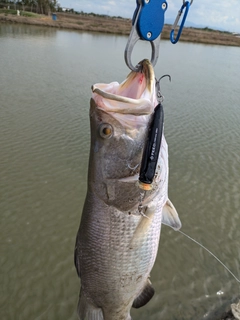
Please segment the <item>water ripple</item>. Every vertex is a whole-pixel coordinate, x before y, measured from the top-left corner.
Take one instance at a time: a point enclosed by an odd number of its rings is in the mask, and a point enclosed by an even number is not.
[[[120,54],[125,46],[126,37],[107,37],[81,33],[24,26],[0,26],[6,36],[1,36],[0,57],[0,113],[0,169],[1,253],[0,318],[4,320],[49,319],[77,319],[75,313],[80,285],[73,264],[73,249],[86,190],[89,143],[90,138],[88,114],[91,85],[97,81],[123,81],[128,71]],[[224,48],[180,43],[175,51],[163,40],[161,48],[164,61],[156,67],[156,74],[170,73],[173,79],[172,84],[163,83],[165,118],[165,133],[169,147],[170,171],[169,194],[180,215],[183,225],[183,230],[214,252],[239,277],[240,197],[240,152],[239,145],[240,135],[239,124],[240,120],[238,79],[239,61],[235,48],[228,48],[228,60]],[[158,257],[151,276],[156,293],[151,302],[141,310],[133,310],[133,318],[138,320],[181,319],[205,319],[209,312],[232,300],[239,292],[239,288],[229,274],[207,253],[180,234],[163,227]],[[190,50],[194,53],[193,58],[172,64]]]

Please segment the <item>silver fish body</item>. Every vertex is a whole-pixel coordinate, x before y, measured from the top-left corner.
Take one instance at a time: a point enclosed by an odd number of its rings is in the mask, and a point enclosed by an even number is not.
[[[93,86],[93,96],[91,100],[90,114],[91,130],[91,144],[88,177],[88,189],[82,215],[80,227],[77,235],[75,251],[75,265],[81,280],[81,289],[78,308],[79,320],[131,320],[130,311],[132,306],[136,308],[143,306],[152,298],[154,291],[149,278],[157,253],[162,222],[176,229],[180,228],[181,224],[174,207],[168,199],[168,149],[166,141],[163,135],[157,167],[152,189],[144,192],[143,209],[139,211],[140,199],[143,193],[137,184],[143,150],[152,114],[157,102],[155,92],[155,78],[152,66],[148,60],[142,60],[142,73],[131,72],[125,82],[120,85],[114,83],[109,85],[99,84]]]

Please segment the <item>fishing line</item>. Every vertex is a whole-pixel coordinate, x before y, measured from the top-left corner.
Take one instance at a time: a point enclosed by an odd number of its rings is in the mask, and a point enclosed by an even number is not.
[[[200,243],[194,239],[189,236],[185,233],[179,230],[177,231],[179,232],[183,235],[197,244],[204,249],[211,255],[226,269],[234,278],[239,284],[240,282],[240,281],[231,271],[221,260],[208,249]]]

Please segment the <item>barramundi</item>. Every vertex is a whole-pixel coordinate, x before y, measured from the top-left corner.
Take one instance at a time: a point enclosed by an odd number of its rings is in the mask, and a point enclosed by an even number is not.
[[[156,96],[155,75],[151,64],[148,60],[144,60],[139,63],[139,72],[132,71],[122,83],[113,82],[109,84],[98,83],[92,86],[92,97],[90,103],[90,113],[91,135],[87,193],[77,236],[75,250],[75,264],[77,272],[81,280],[81,285],[78,309],[79,320],[131,320],[130,311],[131,307],[138,308],[144,306],[153,296],[154,290],[150,280],[150,274],[156,258],[159,243],[161,224],[165,224],[177,230],[182,226],[175,208],[168,198],[168,147],[163,133],[160,150],[153,182],[149,187],[139,182],[139,176],[143,153],[155,108],[158,103]]]

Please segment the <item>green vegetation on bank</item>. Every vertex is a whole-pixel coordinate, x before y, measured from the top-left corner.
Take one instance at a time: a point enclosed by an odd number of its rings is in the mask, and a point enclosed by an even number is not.
[[[51,12],[59,11],[57,10],[60,6],[57,0],[25,0],[19,1],[15,0],[11,1],[4,0],[0,0],[0,9],[17,10],[32,12],[38,13],[41,14],[48,14]]]
[[[222,31],[214,29],[207,27],[203,28],[202,29],[202,30],[210,32],[220,32],[228,34],[231,34],[231,32],[227,31]]]
[[[72,8],[61,7],[61,6],[57,0],[25,0],[19,1],[15,0],[11,1],[5,0],[0,0],[0,9],[7,9],[11,10],[7,13],[16,14],[11,12],[10,11],[13,10],[20,10],[33,12],[41,14],[49,14],[49,12],[61,12],[70,13],[78,15],[82,15],[89,16],[107,18],[112,18],[125,19],[120,16],[117,16],[111,17],[105,14],[97,14],[92,12],[90,13],[86,13],[82,11],[76,11]]]

